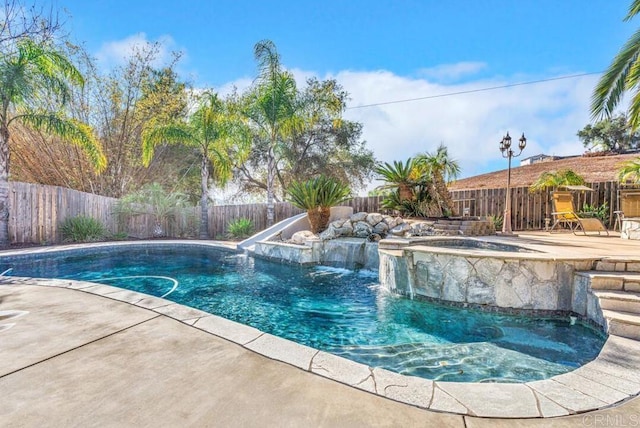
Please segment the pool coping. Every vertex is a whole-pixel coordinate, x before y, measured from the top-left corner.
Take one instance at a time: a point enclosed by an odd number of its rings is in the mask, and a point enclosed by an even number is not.
[[[564,416],[612,407],[640,395],[640,342],[610,335],[597,358],[576,370],[544,380],[516,384],[506,383],[471,383],[438,381],[403,375],[379,368],[373,368],[350,360],[263,332],[255,328],[161,298],[112,286],[75,280],[2,277],[0,283],[61,287],[105,297],[157,313],[236,344],[248,350],[306,371],[385,398],[434,411],[481,417],[516,418],[542,418]],[[176,241],[146,241],[138,242],[107,243],[17,250],[0,253],[0,256],[127,245],[199,245],[217,248],[234,249],[234,245],[227,243]]]

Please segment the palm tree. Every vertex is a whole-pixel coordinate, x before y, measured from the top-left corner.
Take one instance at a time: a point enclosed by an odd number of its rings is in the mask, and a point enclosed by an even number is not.
[[[598,83],[592,96],[591,111],[593,119],[600,119],[611,116],[618,105],[625,91],[634,91],[629,108],[629,123],[633,131],[640,127],[640,28],[627,41],[613,60],[609,67]],[[628,22],[640,12],[640,0],[632,0],[627,16],[623,19]]]
[[[206,92],[200,97],[197,110],[191,115],[188,121],[172,123],[152,123],[143,132],[143,163],[146,167],[151,163],[156,145],[163,143],[184,145],[198,150],[201,157],[201,218],[199,235],[201,239],[208,239],[208,214],[209,180],[212,176],[217,184],[224,186],[232,176],[232,172],[235,162],[243,162],[248,153],[247,139],[243,133],[245,129],[237,117],[230,109],[228,104],[218,98],[217,94],[210,92]]]
[[[9,218],[9,188],[8,181],[10,168],[9,149],[11,124],[19,122],[49,134],[55,135],[81,148],[86,153],[97,174],[106,168],[106,160],[101,147],[89,126],[66,117],[59,111],[52,111],[51,105],[64,106],[71,96],[71,85],[81,86],[85,83],[79,71],[64,55],[48,44],[38,44],[28,39],[24,39],[15,44],[15,50],[0,53],[0,243],[1,247],[9,244],[8,222]]]
[[[386,183],[377,189],[390,189],[397,190],[399,201],[411,200],[414,196],[414,187],[420,184],[422,178],[421,171],[417,168],[417,164],[415,159],[411,157],[404,162],[400,161],[393,161],[393,164],[386,163],[381,163],[376,166],[374,170],[378,177]]]
[[[311,232],[315,234],[323,231],[327,227],[330,217],[330,208],[351,198],[351,193],[348,186],[334,178],[322,175],[303,182],[293,182],[287,190],[288,195],[288,199],[294,206],[307,211],[307,216],[310,224]]]
[[[576,185],[584,185],[585,181],[583,177],[568,168],[564,170],[543,172],[534,183],[532,183],[529,189],[532,192],[540,191],[550,187],[552,188],[561,186]]]
[[[280,146],[284,144],[284,139],[296,129],[301,129],[302,118],[298,114],[298,92],[295,80],[292,74],[282,69],[279,55],[274,44],[268,40],[264,40],[257,43],[254,48],[254,55],[259,65],[260,72],[256,80],[256,85],[250,93],[246,113],[257,133],[257,138],[266,141],[268,145],[266,154],[267,172],[266,188],[267,194],[267,225],[271,226],[275,219],[275,187],[277,156]]]
[[[447,183],[456,179],[460,172],[460,167],[458,162],[449,156],[447,147],[441,143],[435,152],[422,154],[417,157],[417,163],[423,170],[423,174],[431,178],[432,188],[431,197],[436,203],[438,207],[439,215],[449,215],[453,214],[453,202],[447,188]]]
[[[621,182],[625,182],[629,181],[640,184],[640,157],[636,158],[623,163],[618,171],[618,177]]]

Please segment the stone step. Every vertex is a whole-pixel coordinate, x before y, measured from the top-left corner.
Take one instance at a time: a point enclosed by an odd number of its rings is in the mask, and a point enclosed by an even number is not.
[[[602,310],[603,315],[607,321],[608,329],[609,334],[628,338],[636,340],[640,340],[640,315],[620,311]]]
[[[636,314],[640,314],[640,293],[635,293],[623,291],[595,291],[594,293],[598,298],[600,303],[600,307],[604,310],[620,311],[623,312]]]
[[[640,292],[640,273],[630,272],[622,272],[600,271],[580,271],[575,273],[578,275],[590,278],[591,288],[594,290],[617,290],[633,292]]]
[[[605,258],[597,262],[595,269],[598,271],[631,272],[640,273],[640,258],[629,258],[611,257],[609,258]]]

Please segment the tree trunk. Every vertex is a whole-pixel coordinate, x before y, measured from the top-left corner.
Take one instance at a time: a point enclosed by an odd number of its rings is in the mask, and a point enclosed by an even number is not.
[[[8,181],[9,171],[9,129],[5,126],[0,127],[0,247],[7,247],[10,245],[9,230],[9,217],[10,213],[9,208],[9,185]]]
[[[450,195],[446,184],[442,174],[438,173],[434,175],[434,179],[437,192],[439,196],[439,201],[440,207],[444,215],[454,216],[455,214],[453,210],[453,202]]]
[[[273,225],[275,221],[274,189],[275,173],[275,154],[273,148],[274,147],[270,147],[268,155],[267,176],[267,228]]]
[[[330,207],[318,207],[307,211],[307,214],[310,225],[311,232],[315,234],[319,233],[325,230],[329,222],[330,214]]]
[[[202,159],[201,170],[201,198],[200,202],[201,208],[201,214],[199,232],[199,239],[209,239],[208,224],[208,195],[209,191],[208,187],[209,171],[209,163],[207,157],[203,155]]]
[[[412,188],[406,184],[400,184],[398,188],[399,190],[399,199],[402,201],[408,200],[412,200],[414,196],[414,193]]]

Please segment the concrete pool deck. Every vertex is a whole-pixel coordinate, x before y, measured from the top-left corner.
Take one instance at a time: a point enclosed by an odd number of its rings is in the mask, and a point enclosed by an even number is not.
[[[0,287],[0,377],[0,421],[3,426],[73,425],[82,426],[210,426],[418,426],[606,426],[640,423],[640,401],[634,397],[640,389],[640,345],[637,341],[611,336],[598,359],[576,371],[547,380],[523,385],[446,383],[406,377],[353,363],[172,302],[112,287],[72,281],[4,278]],[[516,239],[538,239],[540,245],[571,246],[575,254],[621,257],[640,257],[640,243],[609,238],[550,235],[540,236],[527,234]],[[409,405],[379,397],[371,392],[414,404]],[[566,416],[560,416],[610,406],[604,410]],[[459,415],[434,412],[420,407],[463,414]],[[524,417],[539,419],[504,419]]]

